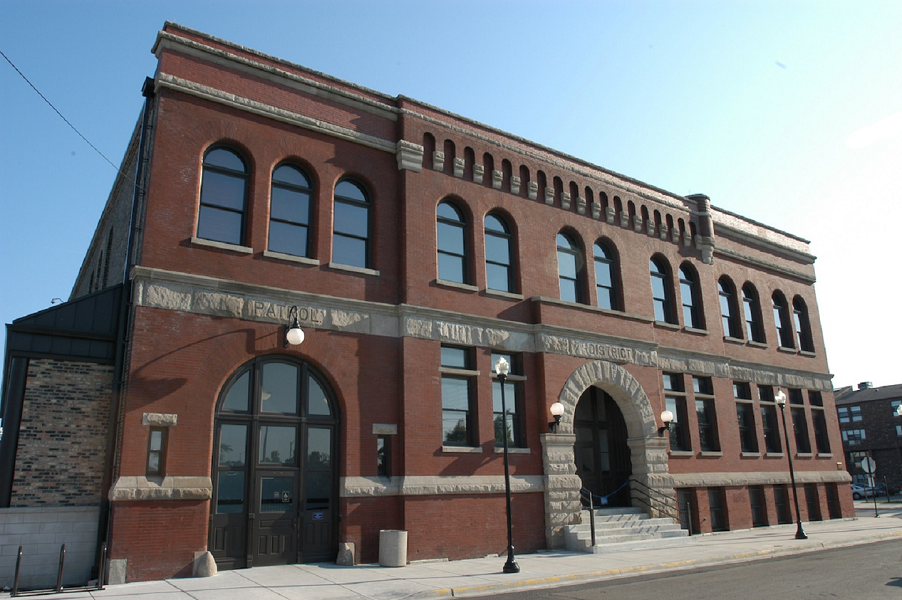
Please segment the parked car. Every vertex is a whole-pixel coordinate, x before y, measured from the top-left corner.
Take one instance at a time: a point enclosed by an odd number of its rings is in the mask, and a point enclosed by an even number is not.
[[[874,492],[873,488],[868,488],[855,484],[851,484],[853,499],[859,500],[873,496]]]
[[[892,495],[897,494],[900,490],[896,487],[891,485],[887,487],[886,483],[880,482],[875,485],[873,489],[875,493],[879,496]]]

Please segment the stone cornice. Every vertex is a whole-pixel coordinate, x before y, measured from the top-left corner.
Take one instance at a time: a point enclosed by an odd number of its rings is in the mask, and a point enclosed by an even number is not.
[[[109,492],[109,499],[114,502],[121,501],[166,500],[207,500],[212,498],[212,481],[210,477],[182,476],[166,477],[160,481],[150,480],[146,477],[140,476],[124,476],[115,481]]]
[[[756,485],[791,484],[790,472],[768,472],[721,472],[673,474],[674,487],[722,487]],[[827,470],[810,471],[796,470],[795,474],[797,483],[850,483],[851,478],[847,471]]]
[[[633,364],[695,374],[722,377],[759,383],[830,391],[832,386],[829,374],[735,360],[727,357],[662,346],[657,343],[583,331],[545,324],[531,324],[405,304],[393,305],[296,291],[138,266],[133,269],[135,305],[140,306],[267,323],[286,323],[290,306],[299,306],[298,316],[302,326],[342,332],[393,337],[408,337],[519,352],[538,352],[580,357],[591,360],[603,360],[622,365]]]
[[[208,62],[273,82],[286,87],[373,114],[394,121],[398,119],[398,109],[388,104],[376,101],[340,88],[322,83],[285,70],[167,32],[160,31],[152,51],[159,58],[163,50],[169,50],[204,60]],[[278,58],[260,56],[274,61],[285,62]],[[246,48],[240,48],[244,51],[259,54]],[[229,42],[222,41],[221,43],[234,46]],[[293,64],[298,69],[303,68]]]
[[[723,248],[717,247],[714,251],[715,256],[725,257],[747,265],[766,270],[811,284],[816,283],[816,277],[798,270],[790,269],[741,253]]]
[[[397,149],[396,141],[379,138],[297,113],[259,102],[171,75],[159,72],[155,80],[155,90],[168,89],[214,102],[247,112],[362,145],[395,154]]]
[[[504,476],[401,476],[388,478],[372,477],[342,477],[340,483],[340,497],[400,496],[494,494],[503,494],[505,490]],[[543,475],[534,476],[511,476],[511,493],[542,493],[545,489]]]

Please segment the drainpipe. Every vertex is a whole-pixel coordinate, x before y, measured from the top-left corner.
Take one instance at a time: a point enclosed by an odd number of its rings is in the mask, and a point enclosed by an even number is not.
[[[128,366],[127,353],[128,348],[131,302],[130,270],[135,260],[134,256],[139,229],[138,211],[146,192],[143,186],[150,119],[153,107],[154,91],[154,79],[147,77],[142,87],[142,94],[145,99],[136,160],[137,161],[132,204],[130,213],[125,262],[120,294],[117,333],[117,341],[114,371],[114,386],[110,411],[110,434],[108,438],[106,450],[107,460],[103,477],[100,516],[98,526],[98,543],[95,561],[100,559],[101,549],[105,543],[109,552],[111,548],[109,537],[111,521],[111,503],[109,494],[114,478],[118,474],[121,436]],[[100,565],[100,569],[104,570],[107,565]]]

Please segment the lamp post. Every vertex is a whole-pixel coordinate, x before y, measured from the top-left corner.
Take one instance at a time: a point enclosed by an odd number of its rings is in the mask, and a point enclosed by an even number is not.
[[[807,539],[808,537],[803,530],[800,515],[798,499],[790,448],[789,447],[789,439],[785,415],[785,410],[786,396],[781,389],[778,389],[775,398],[776,403],[780,406],[788,461],[793,493],[793,498],[797,522],[797,530],[795,536],[796,539]]]
[[[507,533],[508,543],[508,557],[503,569],[503,573],[518,573],[520,568],[514,557],[514,548],[512,542],[511,497],[509,466],[509,453],[507,427],[507,414],[505,394],[505,382],[511,366],[504,357],[500,357],[496,363],[495,370],[500,383],[502,406],[502,420],[503,455],[506,501]]]

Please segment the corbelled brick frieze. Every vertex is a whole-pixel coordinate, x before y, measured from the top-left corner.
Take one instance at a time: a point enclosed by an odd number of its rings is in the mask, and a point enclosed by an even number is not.
[[[297,306],[301,326],[344,332],[393,337],[410,337],[464,345],[484,346],[516,352],[540,352],[573,356],[613,363],[655,367],[661,370],[727,378],[759,384],[795,387],[824,391],[832,390],[832,381],[828,375],[748,364],[718,355],[703,355],[612,336],[601,336],[543,325],[532,325],[405,305],[391,305],[289,291],[143,267],[135,267],[135,303],[142,306],[260,322],[287,323],[290,307]]]

